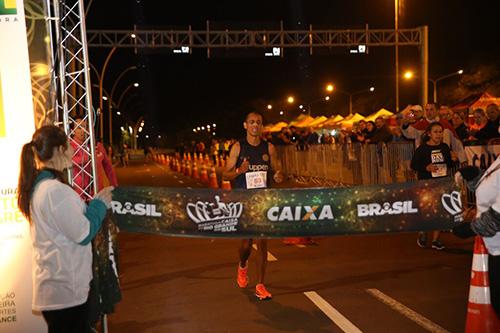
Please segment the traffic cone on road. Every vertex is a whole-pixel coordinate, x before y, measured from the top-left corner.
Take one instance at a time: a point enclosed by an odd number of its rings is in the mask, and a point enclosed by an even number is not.
[[[192,178],[197,180],[200,179],[199,172],[198,174],[198,169],[196,164],[193,164],[192,174]]]
[[[230,181],[226,180],[222,180],[221,187],[221,189],[226,190],[230,190],[232,189]]]
[[[208,174],[206,169],[204,165],[202,165],[201,170],[200,180],[204,183],[209,183]]]
[[[214,189],[218,189],[219,187],[217,179],[216,171],[214,167],[212,167],[211,170],[209,178],[209,184],[210,188]]]
[[[500,332],[500,320],[491,305],[488,271],[488,254],[481,236],[476,236],[475,240],[471,276],[469,295],[469,299],[466,322],[465,333],[487,333]]]

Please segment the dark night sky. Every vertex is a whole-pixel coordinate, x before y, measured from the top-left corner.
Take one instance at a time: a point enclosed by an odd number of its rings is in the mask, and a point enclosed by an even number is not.
[[[270,102],[276,104],[291,94],[306,102],[321,97],[324,84],[329,81],[345,91],[356,91],[372,85],[376,87],[376,94],[359,95],[354,104],[355,110],[366,115],[382,106],[394,111],[394,48],[371,48],[369,55],[350,55],[347,50],[338,49],[328,54],[309,56],[307,51],[285,49],[285,58],[269,58],[253,56],[217,56],[207,59],[206,50],[198,49],[189,56],[174,55],[168,52],[141,52],[136,55],[128,49],[117,50],[108,67],[109,71],[104,84],[108,91],[119,73],[128,66],[142,64],[145,68],[127,77],[117,90],[116,96],[133,80],[139,80],[142,85],[140,91],[127,97],[123,104],[128,117],[135,120],[140,113],[146,115],[146,131],[149,124],[155,124],[153,130],[165,133],[172,138],[203,124],[217,122],[220,136],[234,136],[240,133],[242,114],[258,105]],[[256,28],[260,25],[277,26],[282,19],[286,29],[307,29],[310,23],[313,27],[335,29],[362,28],[367,24],[372,28],[392,28],[394,24],[394,0],[350,1],[296,0],[288,1],[176,1],[128,0],[114,1],[93,0],[87,19],[87,29],[132,29],[134,24],[143,29],[187,29],[189,24],[195,29],[204,29],[207,18],[213,25]],[[429,25],[429,77],[434,78],[461,69],[472,71],[481,63],[499,65],[500,49],[498,23],[498,14],[491,8],[496,1],[440,0],[403,0],[399,28],[414,28],[424,25]],[[313,115],[347,114],[347,97],[334,94],[332,103],[318,103],[314,105]],[[400,82],[400,106],[418,102],[419,83],[415,82]],[[408,47],[400,50],[400,69],[418,69],[419,53],[417,48]],[[90,49],[90,61],[100,69],[108,50]],[[280,120],[276,107],[266,118],[273,122]],[[443,86],[457,84],[461,78],[451,78],[443,82]],[[116,6],[120,6],[120,11],[116,14]]]

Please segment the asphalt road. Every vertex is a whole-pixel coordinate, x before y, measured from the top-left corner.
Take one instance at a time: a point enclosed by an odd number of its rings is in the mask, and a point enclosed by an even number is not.
[[[251,259],[249,266],[250,284],[249,289],[238,289],[235,280],[239,240],[178,238],[128,233],[121,233],[119,237],[121,280],[123,299],[112,315],[108,316],[108,332],[380,332],[464,332],[473,240],[459,240],[446,232],[442,237],[447,249],[443,251],[417,248],[415,234],[396,234],[319,238],[316,245],[300,246],[285,245],[281,240],[269,240],[270,258],[277,259],[269,262],[265,286],[274,294],[271,301],[258,301],[252,293],[255,282],[255,262]],[[183,187],[201,187],[205,186],[185,176],[169,171],[166,166],[132,160],[131,166],[117,169],[120,185]]]

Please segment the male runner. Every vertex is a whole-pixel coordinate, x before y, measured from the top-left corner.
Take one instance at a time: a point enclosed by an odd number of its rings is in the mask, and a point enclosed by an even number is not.
[[[234,188],[255,189],[268,187],[272,171],[274,171],[273,178],[276,183],[282,182],[283,178],[278,165],[275,148],[271,143],[261,140],[261,136],[263,127],[263,116],[258,112],[252,111],[247,114],[243,126],[246,131],[246,137],[233,145],[231,149],[226,168],[223,174],[224,179],[229,180],[234,180]],[[255,294],[259,300],[264,300],[271,299],[272,295],[266,289],[264,285],[264,279],[267,263],[267,239],[260,239],[256,241],[258,243],[257,270],[257,284],[255,290]],[[248,262],[252,249],[253,239],[246,239],[242,241],[239,251],[239,263],[238,268],[237,283],[240,288],[246,288],[249,280],[247,274],[248,266]]]

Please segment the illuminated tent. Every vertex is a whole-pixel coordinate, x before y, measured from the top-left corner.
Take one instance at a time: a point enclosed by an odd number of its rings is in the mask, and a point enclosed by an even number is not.
[[[488,105],[492,103],[496,104],[496,105],[500,106],[500,98],[492,95],[492,94],[486,92],[481,94],[474,94],[469,96],[458,103],[451,108],[454,110],[467,109],[474,110],[478,108],[485,110]]]
[[[297,126],[298,122],[299,123],[307,117],[308,117],[308,116],[304,114],[300,114],[297,118],[289,123],[289,126]]]
[[[335,125],[344,119],[345,118],[340,115],[336,115],[331,117],[327,120],[321,124],[321,127],[331,127]]]
[[[309,127],[311,122],[312,123],[315,119],[313,117],[309,116],[305,116],[302,120],[298,121],[294,126],[299,127]]]
[[[328,120],[328,118],[324,116],[318,116],[307,126],[312,127],[318,127],[322,125],[322,124]]]
[[[394,115],[393,113],[383,108],[378,111],[364,118],[366,119],[363,120],[370,121],[375,121],[376,118],[381,117],[385,118],[390,117]]]
[[[287,127],[289,125],[285,122],[279,122],[275,124],[271,124],[264,127],[264,132],[280,132],[283,127]]]
[[[354,123],[359,122],[359,121],[364,119],[364,117],[358,113],[355,114],[346,118],[340,122],[343,125],[341,126],[352,127]]]

